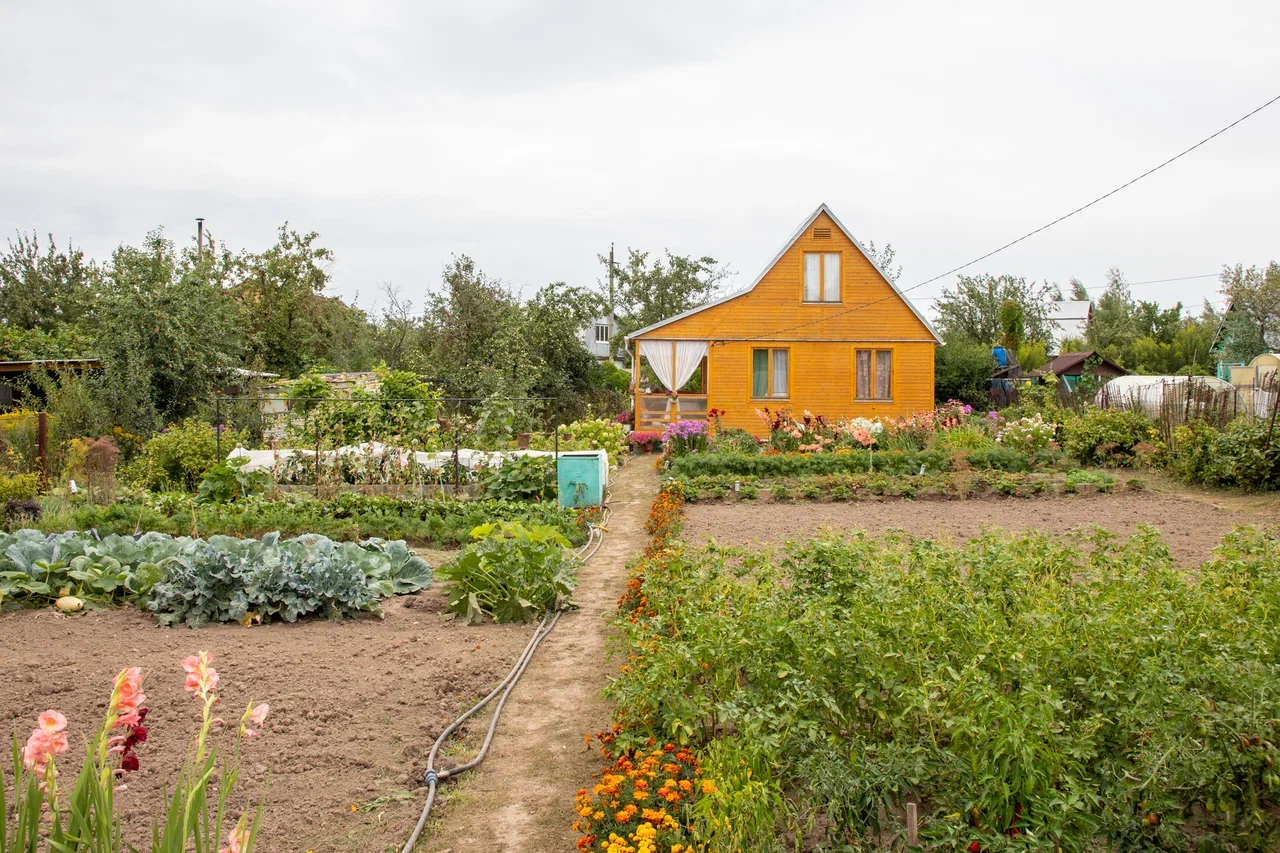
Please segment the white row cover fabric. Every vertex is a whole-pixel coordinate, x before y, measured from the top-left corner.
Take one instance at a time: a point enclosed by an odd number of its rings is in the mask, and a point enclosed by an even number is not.
[[[429,470],[449,468],[453,463],[453,451],[413,452],[392,447],[376,442],[358,444],[320,452],[320,458],[327,462],[348,455],[372,459],[393,455],[401,467],[408,467],[411,455],[413,462]],[[227,460],[243,458],[248,460],[242,468],[247,471],[263,470],[270,473],[281,463],[293,457],[313,458],[316,451],[304,449],[248,450],[237,446],[227,455]],[[467,469],[499,468],[507,458],[554,456],[554,451],[526,450],[498,451],[485,451],[463,448],[458,451],[459,464]],[[606,471],[609,463],[605,454]],[[570,451],[562,451],[563,456]]]
[[[678,391],[691,377],[708,353],[708,343],[704,341],[675,341],[654,341],[640,341],[640,355],[647,359],[652,369],[659,380],[668,391]]]

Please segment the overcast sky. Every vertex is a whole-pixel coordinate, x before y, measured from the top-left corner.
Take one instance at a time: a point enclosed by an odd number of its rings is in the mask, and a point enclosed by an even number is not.
[[[803,217],[825,200],[858,238],[893,243],[908,287],[997,247],[1128,180],[1280,93],[1280,2],[1120,2],[1031,3],[673,2],[614,3],[553,0],[222,2],[0,2],[0,233],[39,229],[101,258],[159,225],[178,241],[193,239],[196,215],[233,248],[265,249],[281,221],[319,233],[336,255],[333,289],[371,308],[381,281],[391,281],[419,305],[452,253],[468,253],[489,273],[531,292],[548,281],[594,284],[609,244],[716,257],[736,270],[735,287],[746,286]],[[1264,264],[1280,255],[1280,103],[1188,156],[1077,217],[968,270],[1099,286],[1112,265],[1134,282],[1216,273],[1224,263]],[[1218,299],[1214,278],[1135,287],[1135,296],[1163,301]],[[918,299],[936,295],[946,280],[913,291]]]

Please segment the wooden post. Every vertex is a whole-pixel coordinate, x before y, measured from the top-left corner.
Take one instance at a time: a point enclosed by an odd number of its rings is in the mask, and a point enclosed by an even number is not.
[[[918,835],[918,805],[910,802],[905,805],[906,810],[907,832],[907,843],[909,847],[917,847],[919,842]]]
[[[48,428],[46,412],[40,411],[37,417],[37,456],[40,473],[42,490],[47,489],[49,484],[48,471]]]
[[[633,420],[633,430],[639,431],[641,411],[640,376],[641,376],[640,365],[640,343],[637,339],[634,344],[633,367],[633,405],[634,409]]]

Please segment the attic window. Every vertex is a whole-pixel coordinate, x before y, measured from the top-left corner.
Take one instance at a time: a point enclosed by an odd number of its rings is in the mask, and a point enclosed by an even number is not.
[[[815,227],[813,230],[813,239],[831,239],[832,233],[830,227]]]

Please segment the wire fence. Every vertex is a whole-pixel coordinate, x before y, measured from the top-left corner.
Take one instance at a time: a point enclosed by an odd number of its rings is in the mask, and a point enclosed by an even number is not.
[[[1277,414],[1278,385],[1274,376],[1265,376],[1260,382],[1247,385],[1224,385],[1198,377],[1165,379],[1119,389],[1104,386],[1096,397],[1100,408],[1140,411],[1150,418],[1167,447],[1174,448],[1177,440],[1177,428],[1195,421],[1220,429],[1240,417],[1258,418],[1274,422]]]

